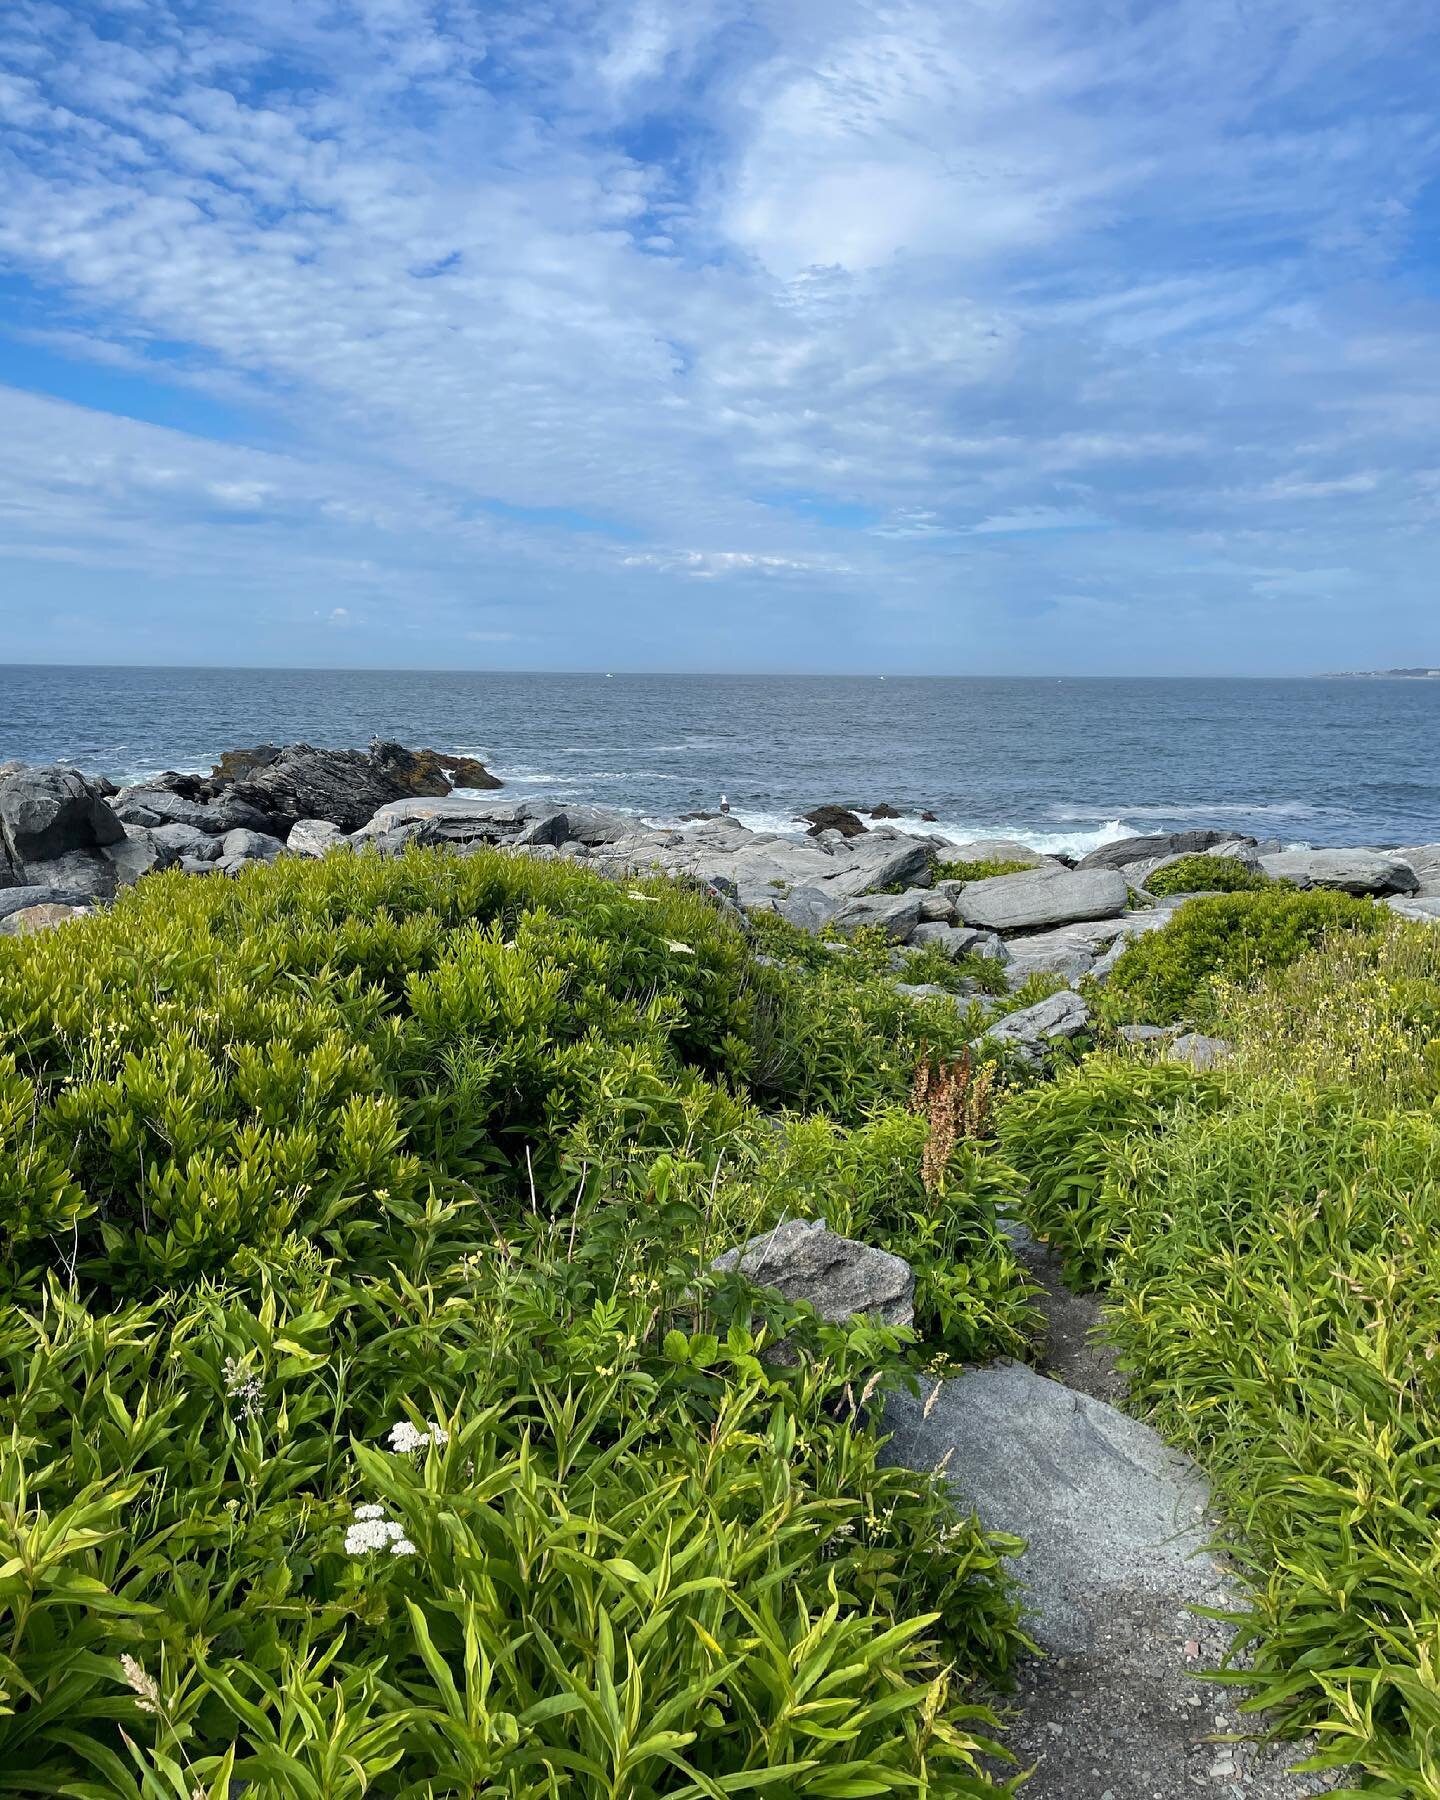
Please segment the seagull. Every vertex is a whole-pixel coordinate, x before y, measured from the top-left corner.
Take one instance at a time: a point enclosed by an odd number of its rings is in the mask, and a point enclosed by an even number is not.
[[[726,795],[722,793],[720,797],[720,810],[722,814],[727,815],[731,812],[730,804]]]

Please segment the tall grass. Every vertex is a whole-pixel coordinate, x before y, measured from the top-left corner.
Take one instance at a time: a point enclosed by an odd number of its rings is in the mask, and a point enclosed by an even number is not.
[[[1000,1129],[1007,1154],[1028,1181],[1031,1218],[1060,1247],[1073,1278],[1108,1288],[1108,1323],[1122,1349],[1136,1404],[1206,1465],[1234,1523],[1251,1590],[1240,1642],[1254,1658],[1248,1708],[1273,1710],[1285,1729],[1319,1731],[1318,1767],[1360,1766],[1366,1793],[1440,1795],[1440,1116],[1435,1107],[1440,1030],[1440,956],[1429,928],[1388,927],[1378,909],[1371,927],[1326,939],[1247,991],[1220,967],[1199,976],[1236,1053],[1224,1072],[1198,1076],[1179,1066],[1102,1057],[1009,1104]]]

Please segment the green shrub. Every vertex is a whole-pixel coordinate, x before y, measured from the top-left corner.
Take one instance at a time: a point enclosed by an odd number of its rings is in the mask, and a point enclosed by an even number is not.
[[[1185,1021],[1205,1028],[1217,1019],[1216,982],[1252,983],[1265,972],[1287,966],[1335,932],[1379,932],[1390,919],[1370,902],[1324,891],[1301,892],[1275,885],[1265,891],[1200,897],[1183,903],[1165,928],[1140,936],[1125,948],[1095,1002],[1098,1015],[1107,1023],[1137,1022],[1163,1024]]]
[[[1186,893],[1256,891],[1269,885],[1269,878],[1260,872],[1253,871],[1237,858],[1189,855],[1180,857],[1154,870],[1144,883],[1145,891],[1157,898]]]
[[[953,959],[936,943],[906,952],[902,977],[907,983],[937,985],[957,993],[1003,994],[1006,988],[1004,966],[996,959],[973,953],[966,953]]]
[[[1027,871],[1036,865],[1028,861],[996,859],[970,861],[960,860],[937,863],[932,871],[934,881],[951,880],[967,883],[992,877]]]
[[[755,1104],[836,1108],[811,1134],[806,1178],[903,1225],[924,1150],[912,1120],[849,1132],[874,1106],[902,1102],[920,1042],[964,1029],[956,1006],[915,1007],[877,975],[757,961],[742,925],[694,890],[661,881],[614,886],[585,871],[495,855],[415,851],[258,867],[236,880],[150,877],[104,914],[0,947],[0,1259],[10,1296],[0,1327],[0,1791],[101,1796],[344,1796],[495,1792],[523,1800],[738,1792],[779,1780],[787,1793],[994,1791],[976,1765],[990,1721],[966,1699],[975,1675],[1000,1676],[1022,1640],[1002,1559],[1017,1546],[956,1515],[935,1479],[881,1466],[861,1395],[901,1375],[902,1336],[862,1325],[842,1329],[703,1272],[716,1250],[771,1223],[785,1198],[771,1158],[787,1154]],[[972,1183],[932,1210],[977,1269],[965,1323],[975,1342],[1003,1339],[1017,1308],[982,1187]],[[761,1353],[783,1335],[799,1357],[781,1369]]]
[[[1211,1111],[1221,1100],[1217,1077],[1198,1073],[1181,1063],[1142,1063],[1116,1056],[1095,1055],[1080,1066],[1062,1071],[1054,1082],[1037,1086],[1008,1100],[997,1119],[1000,1151],[1025,1182],[1025,1215],[1035,1231],[1053,1244],[1061,1257],[1066,1279],[1079,1288],[1097,1287],[1123,1243],[1128,1222],[1114,1203],[1109,1181],[1112,1172],[1140,1143],[1165,1131],[1185,1109]]]

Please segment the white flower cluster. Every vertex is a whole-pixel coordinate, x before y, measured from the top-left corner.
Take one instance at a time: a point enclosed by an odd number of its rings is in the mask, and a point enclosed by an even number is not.
[[[223,1372],[227,1396],[240,1402],[239,1409],[244,1417],[254,1417],[259,1412],[263,1393],[261,1377],[231,1356],[226,1356]]]
[[[385,1518],[383,1509],[379,1504],[367,1503],[355,1508],[354,1521],[346,1530],[345,1551],[352,1556],[364,1556],[387,1549],[394,1556],[406,1556],[415,1554],[415,1545],[405,1534],[402,1525]]]
[[[408,1421],[399,1421],[391,1428],[388,1437],[391,1450],[397,1454],[418,1453],[433,1444],[436,1448],[443,1447],[448,1440],[448,1432],[432,1420],[427,1428],[417,1427]]]

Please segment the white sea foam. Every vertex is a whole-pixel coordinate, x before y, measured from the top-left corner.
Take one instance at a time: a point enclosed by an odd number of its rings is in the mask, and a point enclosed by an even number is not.
[[[923,821],[918,814],[908,814],[885,822],[908,834],[942,837],[956,844],[986,839],[1007,839],[1023,843],[1042,854],[1080,856],[1104,845],[1136,834],[1135,828],[1117,817],[1085,830],[1047,831],[1016,823],[946,819]],[[808,828],[794,812],[735,807],[730,815],[752,831],[777,834],[796,839],[805,836]],[[676,815],[645,814],[645,823],[664,829],[681,829],[686,823]]]

